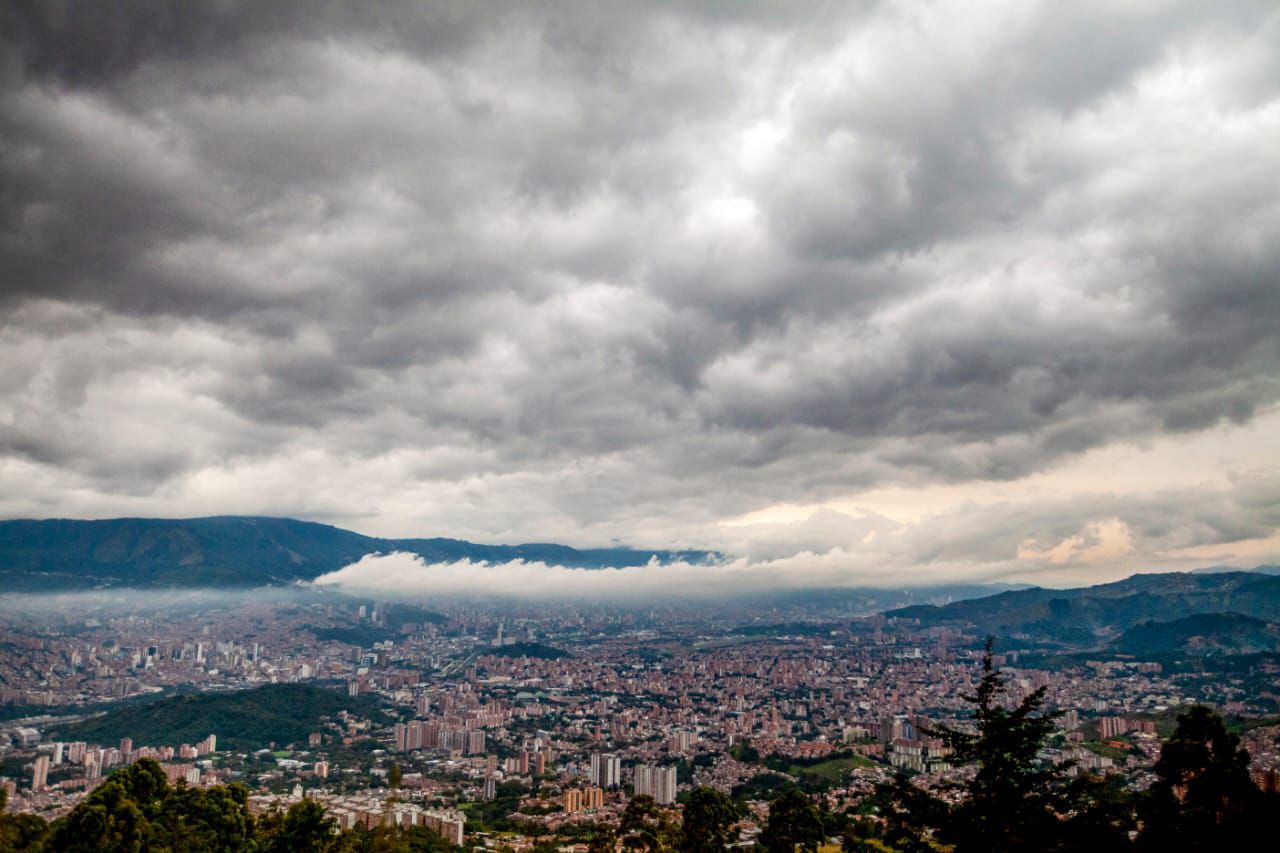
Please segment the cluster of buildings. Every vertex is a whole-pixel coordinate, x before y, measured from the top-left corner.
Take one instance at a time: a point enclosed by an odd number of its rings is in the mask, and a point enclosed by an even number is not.
[[[99,619],[67,631],[0,626],[0,682],[23,702],[56,695],[55,713],[0,724],[0,756],[24,772],[4,780],[15,807],[54,815],[71,807],[113,767],[146,756],[160,760],[171,781],[194,785],[238,781],[251,787],[255,809],[279,808],[305,795],[324,804],[341,825],[425,825],[460,841],[476,809],[536,836],[585,822],[616,823],[630,797],[649,796],[662,808],[677,808],[680,791],[702,784],[764,803],[761,778],[801,783],[819,773],[831,807],[855,806],[877,782],[905,769],[929,786],[959,774],[936,726],[966,727],[981,654],[980,642],[950,629],[922,629],[877,618],[816,618],[783,611],[753,614],[563,606],[557,609],[454,607],[443,620],[386,625],[387,609],[343,603],[260,610],[252,607],[182,619],[134,616]],[[1158,663],[1101,659],[1050,672],[1014,648],[996,660],[1009,680],[1009,701],[1043,688],[1046,708],[1064,712],[1043,759],[1140,780],[1159,750],[1154,721],[1204,699],[1235,713],[1266,713],[1280,697],[1256,693],[1233,673],[1166,672]],[[373,696],[392,719],[332,719],[303,742],[243,753],[218,749],[216,737],[180,748],[49,742],[43,736],[87,702],[175,685],[251,687],[274,680],[327,682],[350,697]],[[1280,766],[1273,746],[1255,755],[1260,780]],[[392,768],[401,780],[398,796],[388,796]]]

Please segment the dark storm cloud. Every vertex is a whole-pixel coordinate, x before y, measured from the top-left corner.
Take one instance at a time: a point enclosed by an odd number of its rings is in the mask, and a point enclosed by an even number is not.
[[[4,14],[0,145],[0,451],[25,498],[4,505],[13,513],[40,513],[64,495],[76,512],[96,513],[122,494],[140,511],[269,511],[349,521],[382,516],[402,532],[588,539],[700,536],[701,525],[783,501],[816,503],[877,485],[1019,479],[1101,446],[1248,422],[1280,401],[1280,214],[1276,207],[1280,18],[1269,3],[1106,5],[725,4],[181,3],[12,3]],[[1202,539],[1263,524],[1205,520]]]

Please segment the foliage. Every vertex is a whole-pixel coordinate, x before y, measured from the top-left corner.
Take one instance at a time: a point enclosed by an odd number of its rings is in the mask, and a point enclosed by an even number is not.
[[[0,787],[0,851],[13,851],[13,853],[22,853],[41,850],[48,833],[48,824],[38,816],[26,814],[18,815],[10,815],[5,813],[7,802],[7,791]]]
[[[736,806],[729,797],[717,790],[707,787],[696,787],[689,795],[684,807],[680,850],[684,853],[721,853],[732,840],[731,827],[738,817]]]
[[[1262,793],[1248,777],[1249,754],[1239,747],[1239,738],[1227,730],[1221,718],[1205,706],[1195,706],[1179,718],[1177,728],[1163,747],[1155,768],[1157,780],[1138,804],[1143,826],[1137,845],[1142,850],[1178,849],[1187,851],[1252,850],[1256,841],[1270,834],[1271,819],[1280,803],[1280,796]]]
[[[113,774],[64,818],[54,822],[47,849],[73,852],[147,850],[195,851],[216,850],[241,850],[250,848],[255,835],[255,824],[247,805],[248,790],[239,785],[199,789],[168,785],[163,769],[155,761],[144,759]]]
[[[536,659],[557,660],[569,657],[569,653],[562,649],[534,642],[518,642],[485,650],[486,654],[495,656],[513,658],[526,657]]]
[[[758,751],[747,741],[742,741],[733,745],[728,751],[731,757],[743,763],[754,763],[759,762],[761,757]]]
[[[307,799],[295,804],[284,814],[273,813],[256,820],[248,810],[248,790],[237,784],[194,789],[184,785],[170,786],[159,763],[144,759],[115,772],[67,815],[50,825],[34,815],[0,815],[0,851],[22,851],[32,853],[141,853],[152,850],[170,853],[208,853],[230,851],[262,853],[453,853],[458,849],[427,828],[361,827],[335,834],[335,823],[320,804]]]
[[[506,817],[519,808],[520,800],[529,790],[522,782],[512,780],[499,783],[496,787],[494,800],[462,804],[468,818],[468,826],[477,831],[492,831],[517,830],[522,827]]]
[[[805,759],[773,754],[764,759],[762,763],[771,770],[794,777],[801,788],[809,791],[824,790],[846,778],[852,769],[876,766],[875,762],[850,750],[844,750],[819,758]]]
[[[632,797],[626,808],[620,822],[619,832],[624,850],[647,851],[665,851],[674,849],[674,844],[677,839],[678,829],[667,812],[658,807],[653,798],[647,795]]]
[[[1196,657],[1280,652],[1280,625],[1238,613],[1222,612],[1197,614],[1170,621],[1147,621],[1129,628],[1111,645],[1114,651],[1140,656],[1147,656],[1173,653]]]
[[[795,853],[797,848],[809,853],[816,850],[824,839],[824,823],[820,813],[808,796],[797,790],[789,790],[771,802],[768,820],[761,834],[760,841],[767,853]]]
[[[303,684],[272,684],[249,690],[221,693],[188,694],[121,708],[72,726],[60,733],[63,739],[102,743],[114,742],[126,736],[141,744],[177,746],[182,743],[195,743],[213,732],[222,748],[247,750],[265,746],[270,742],[281,744],[304,741],[324,717],[332,717],[344,710],[365,716],[379,714],[377,702],[369,697],[350,697],[344,692]]]
[[[892,783],[879,786],[871,799],[881,817],[880,824],[854,822],[846,834],[846,848],[857,851],[897,851],[901,853],[926,853],[940,849],[940,844],[932,837],[936,828],[946,825],[950,811],[945,803],[912,784],[905,775],[897,775]]]
[[[300,853],[318,853],[330,847],[333,835],[334,823],[333,819],[326,816],[324,807],[310,800],[305,800],[290,807],[278,829],[270,838],[268,850],[272,853],[289,853],[294,850]]]
[[[776,773],[766,772],[747,779],[732,789],[732,797],[737,800],[772,799],[782,792],[796,787],[794,781]]]
[[[966,786],[966,797],[950,814],[947,834],[960,851],[1000,849],[1009,851],[1045,849],[1045,839],[1051,836],[1058,820],[1054,802],[1055,785],[1062,777],[1061,769],[1037,761],[1037,753],[1054,729],[1053,715],[1042,712],[1045,691],[1043,687],[1024,697],[1012,712],[999,702],[1005,692],[1005,680],[993,666],[989,643],[983,662],[983,675],[975,696],[965,697],[975,705],[974,719],[978,732],[969,733],[943,727],[931,732],[953,751],[952,761],[957,764],[977,764],[977,772]]]
[[[990,639],[983,660],[983,675],[976,694],[965,698],[974,704],[975,733],[941,727],[927,732],[951,748],[953,763],[975,765],[974,775],[960,787],[961,798],[952,806],[900,778],[878,789],[877,796],[883,820],[881,834],[860,841],[852,849],[918,851],[953,849],[959,853],[998,850],[1014,853],[1089,849],[1099,851],[1125,849],[1133,822],[1131,805],[1121,788],[1088,775],[1073,779],[1067,775],[1067,766],[1038,761],[1037,754],[1054,730],[1054,714],[1043,712],[1044,688],[1032,692],[1010,709],[1005,704],[1005,679],[993,665]]]
[[[872,803],[880,821],[854,821],[843,835],[846,850],[907,853],[991,851],[1089,851],[1093,853],[1132,850],[1218,851],[1264,849],[1271,816],[1280,805],[1280,797],[1259,790],[1248,775],[1249,756],[1216,713],[1200,705],[1181,715],[1155,766],[1156,782],[1136,800],[1119,782],[1085,775],[1070,779],[1062,767],[1039,763],[1035,756],[1052,730],[1052,715],[1042,712],[1043,690],[1034,691],[1010,710],[1000,701],[1005,681],[993,665],[989,646],[983,662],[983,677],[973,701],[976,732],[960,732],[946,727],[931,731],[954,750],[953,761],[976,764],[976,771],[954,807],[915,786],[903,776],[878,788]],[[1136,844],[1129,839],[1139,824],[1141,818]]]
[[[318,626],[309,624],[303,625],[302,629],[312,634],[318,642],[336,642],[368,649],[379,642],[399,639],[401,635],[397,630],[362,623],[350,626]]]

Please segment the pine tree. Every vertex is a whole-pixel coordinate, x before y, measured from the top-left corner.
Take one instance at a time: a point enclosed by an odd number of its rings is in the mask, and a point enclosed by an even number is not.
[[[992,639],[988,639],[982,664],[983,674],[975,695],[963,697],[974,704],[974,732],[942,726],[926,731],[952,749],[951,763],[977,765],[973,777],[961,787],[963,795],[953,807],[902,779],[878,789],[883,823],[882,838],[854,842],[864,848],[915,852],[950,848],[959,853],[985,853],[996,849],[1008,853],[1041,853],[1048,851],[1088,850],[1094,853],[1126,849],[1133,821],[1131,800],[1117,786],[1090,776],[1068,778],[1069,765],[1039,761],[1038,754],[1053,731],[1055,714],[1044,710],[1045,688],[1039,688],[1021,699],[1012,709],[1006,707],[1006,678],[993,666]]]
[[[976,695],[963,697],[974,704],[975,734],[942,726],[927,733],[940,738],[953,751],[953,764],[977,764],[977,772],[966,786],[966,797],[951,812],[944,834],[961,852],[999,850],[1011,852],[1050,850],[1058,824],[1054,786],[1064,778],[1060,768],[1037,761],[1037,754],[1055,727],[1053,714],[1042,711],[1046,689],[1042,687],[1025,696],[1012,711],[1000,702],[1007,693],[1005,677],[992,664],[992,639],[988,639],[982,664],[983,674]]]

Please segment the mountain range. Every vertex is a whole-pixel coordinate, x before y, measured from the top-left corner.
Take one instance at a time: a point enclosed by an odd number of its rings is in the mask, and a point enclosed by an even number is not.
[[[710,552],[617,548],[579,549],[557,544],[488,545],[447,538],[392,539],[371,537],[325,524],[274,517],[222,516],[190,519],[30,520],[0,521],[0,590],[39,592],[106,587],[249,587],[306,581],[341,568],[370,553],[411,552],[430,562],[453,562],[465,559],[478,562],[536,561],[576,568],[626,567],[680,561],[705,562],[718,556]]]
[[[937,606],[915,605],[886,612],[887,617],[912,620],[923,626],[967,627],[979,633],[1135,654],[1149,654],[1154,649],[1195,655],[1248,653],[1280,650],[1280,578],[1267,572],[1217,571],[1210,573],[1144,573],[1113,583],[1066,590],[1031,588]]]

